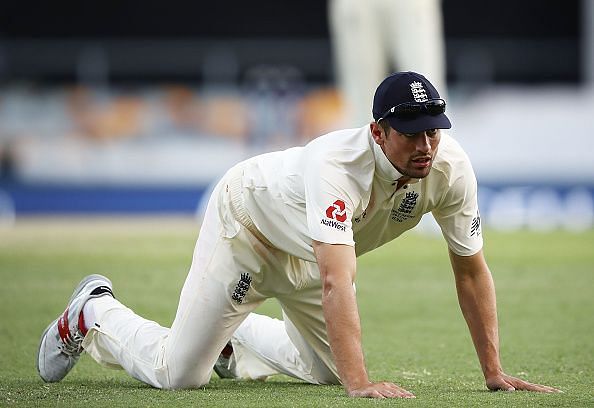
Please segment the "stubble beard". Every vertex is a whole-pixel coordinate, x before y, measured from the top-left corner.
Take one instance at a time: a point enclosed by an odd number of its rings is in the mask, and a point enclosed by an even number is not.
[[[432,169],[433,160],[432,158],[431,164],[428,168],[416,170],[417,169],[403,169],[395,165],[394,166],[397,171],[401,174],[406,177],[418,179],[421,179],[427,177]],[[412,162],[411,160],[410,165],[412,168]]]

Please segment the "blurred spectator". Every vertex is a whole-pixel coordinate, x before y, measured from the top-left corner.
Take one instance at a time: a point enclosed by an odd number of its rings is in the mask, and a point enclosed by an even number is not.
[[[183,131],[196,132],[199,127],[201,116],[200,104],[195,93],[186,87],[177,85],[179,86],[170,86],[164,89],[164,103],[168,118],[172,127],[179,129]]]
[[[203,131],[210,135],[223,137],[240,142],[245,142],[248,134],[248,125],[247,121],[248,109],[242,99],[237,96],[221,94],[223,95],[211,96],[204,101],[202,105],[202,127]]]
[[[99,140],[105,140],[138,136],[141,132],[141,116],[144,105],[141,98],[128,95],[113,97],[108,97],[102,100],[98,100],[97,94],[93,93],[89,88],[78,87],[69,92],[68,105],[75,128],[75,133]]]
[[[300,142],[306,143],[317,135],[324,134],[334,129],[339,128],[343,121],[344,105],[343,100],[338,92],[335,88],[322,88],[313,90],[304,96],[300,104],[301,119],[299,132]]]
[[[249,135],[249,143],[258,148],[287,147],[294,144],[294,139],[297,133],[299,117],[298,110],[299,101],[302,97],[304,85],[301,72],[297,68],[290,66],[275,66],[264,65],[254,67],[247,72],[244,86],[248,105]]]
[[[2,143],[0,140],[0,181],[11,181],[14,177],[14,166],[15,166],[11,142],[9,141]]]

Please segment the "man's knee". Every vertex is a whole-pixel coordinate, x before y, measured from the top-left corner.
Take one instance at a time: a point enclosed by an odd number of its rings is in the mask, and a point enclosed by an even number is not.
[[[163,379],[163,389],[174,390],[199,388],[209,383],[212,372],[212,367],[207,367],[202,364],[174,364],[173,365],[169,364],[166,366],[166,374]]]
[[[197,370],[177,371],[173,373],[169,373],[167,384],[162,388],[171,390],[182,389],[194,389],[202,387],[209,383],[212,372],[210,368],[207,372],[198,372]]]

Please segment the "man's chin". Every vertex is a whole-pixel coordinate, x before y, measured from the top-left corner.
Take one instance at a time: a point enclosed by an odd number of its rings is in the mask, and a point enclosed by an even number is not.
[[[420,179],[424,178],[428,176],[430,172],[432,167],[431,166],[425,169],[408,169],[408,171],[404,175],[411,178]]]

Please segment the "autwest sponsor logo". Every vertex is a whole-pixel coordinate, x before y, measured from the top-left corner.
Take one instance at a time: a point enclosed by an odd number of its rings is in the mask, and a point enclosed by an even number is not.
[[[334,220],[329,220],[323,219],[322,218],[321,223],[327,226],[330,226],[337,229],[344,231],[346,231],[346,227],[345,225]]]
[[[333,204],[326,209],[326,215],[328,219],[322,219],[321,222],[323,224],[346,232],[346,227],[343,223],[347,219],[346,211],[346,207],[344,201],[340,200],[336,200]]]

